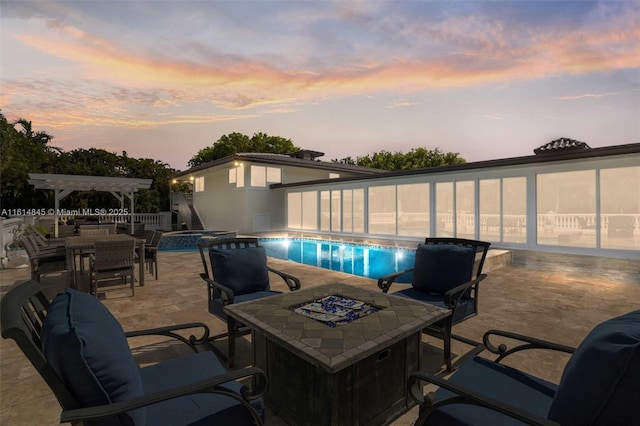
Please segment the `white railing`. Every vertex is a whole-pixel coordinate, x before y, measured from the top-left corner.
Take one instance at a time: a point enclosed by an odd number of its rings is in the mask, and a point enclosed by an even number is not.
[[[147,230],[172,230],[171,217],[171,212],[159,212],[157,213],[134,213],[133,217],[134,223],[144,224]],[[99,215],[99,222],[112,222],[117,224],[122,223],[128,223],[131,219],[131,215],[110,215]]]
[[[172,230],[171,212],[159,212],[157,213],[134,213],[133,217],[134,223],[145,224],[145,229],[152,230]],[[37,225],[48,224],[44,228],[49,230],[49,225],[55,222],[55,216],[45,215],[36,217],[30,216],[22,218],[26,224]],[[120,224],[129,223],[131,219],[131,214],[121,215],[113,215],[106,214],[98,216],[99,221],[103,223],[113,223]],[[75,220],[75,215],[60,215],[57,217],[60,222],[68,222]]]

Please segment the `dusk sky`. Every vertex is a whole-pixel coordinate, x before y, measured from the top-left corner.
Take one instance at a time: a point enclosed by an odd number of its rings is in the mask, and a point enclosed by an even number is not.
[[[232,131],[252,135],[258,132],[289,138],[299,147],[325,152],[324,160],[362,156],[383,150],[404,152],[420,147],[458,153],[469,162],[534,154],[532,149],[563,136],[597,147],[640,142],[640,1],[630,1],[176,1],[0,1],[0,109],[10,122],[21,117],[33,122],[33,129],[54,135],[51,145],[67,150],[94,147],[139,158],[154,158],[182,171],[197,152]]]

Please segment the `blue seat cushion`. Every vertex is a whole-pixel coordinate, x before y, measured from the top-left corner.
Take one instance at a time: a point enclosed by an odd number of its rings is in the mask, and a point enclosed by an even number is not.
[[[208,249],[213,272],[214,280],[231,289],[235,295],[241,295],[261,291],[269,290],[269,281],[266,252],[264,247],[252,247],[225,249],[212,248]]]
[[[475,259],[475,251],[473,248],[450,244],[423,244],[418,246],[415,257],[412,286],[416,289],[423,292],[443,294],[449,290],[457,286],[465,283],[471,280]]]
[[[144,391],[138,367],[133,358],[122,327],[102,303],[91,295],[69,289],[55,297],[50,306],[42,328],[42,349],[47,360],[78,402],[84,407],[96,406],[126,400],[143,395]],[[97,424],[145,424],[146,409],[142,408]]]
[[[594,328],[578,347],[565,367],[556,396],[550,410],[549,418],[564,425],[601,424],[638,424],[640,417],[638,413],[640,406],[640,309],[604,322]]]
[[[444,302],[444,298],[441,294],[433,293],[427,293],[419,291],[414,288],[407,286],[409,288],[391,293],[394,295],[405,297],[440,307],[444,309],[449,309]],[[443,327],[448,320],[451,320],[452,324],[455,324],[463,319],[476,314],[476,304],[474,299],[465,298],[461,298],[452,313],[451,318],[447,318],[432,324],[437,327]]]
[[[505,365],[499,364],[481,357],[474,357],[459,368],[448,381],[465,387],[502,402],[509,403],[530,413],[546,417],[558,386]],[[481,407],[469,404],[459,404],[455,403],[438,409],[428,417],[427,425],[434,426],[440,425],[444,426],[469,425],[473,424],[498,426],[503,425],[522,425],[522,423],[500,413]],[[434,394],[437,401],[455,395],[445,389],[440,389]]]
[[[281,293],[278,291],[274,291],[270,290],[268,291],[260,291],[248,294],[239,295],[234,296],[234,303],[240,303],[252,300],[256,300],[261,298],[266,297],[272,296]],[[223,309],[223,304],[220,298],[216,298],[209,301],[209,312],[221,318],[227,319],[227,316]]]
[[[251,424],[251,417],[248,411],[235,399],[221,395],[209,393],[199,393],[174,399],[147,407],[147,424],[169,426],[176,425],[203,425],[207,424],[236,425]],[[212,352],[203,352],[161,362],[157,364],[142,368],[140,372],[144,389],[147,394],[177,387],[188,384],[224,373],[225,369]],[[251,404],[262,418],[264,418],[264,407],[262,398],[251,401]],[[222,387],[237,394],[242,386],[239,382],[230,382]]]

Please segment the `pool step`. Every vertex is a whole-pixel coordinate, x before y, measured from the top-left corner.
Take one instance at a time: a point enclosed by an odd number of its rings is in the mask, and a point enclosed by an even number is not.
[[[512,264],[512,253],[510,250],[496,249],[490,249],[485,260],[485,263],[483,267],[483,273],[488,273],[495,270],[508,266]]]

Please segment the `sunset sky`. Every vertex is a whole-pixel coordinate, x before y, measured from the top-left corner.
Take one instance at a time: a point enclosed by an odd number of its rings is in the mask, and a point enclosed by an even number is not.
[[[640,1],[214,1],[14,1],[0,0],[0,109],[9,121],[22,118],[32,121],[33,129],[54,135],[51,145],[67,150],[96,147],[138,158],[152,158],[184,171],[190,158],[221,136],[236,131],[250,136],[257,132],[289,138],[299,147],[325,152],[324,160],[361,156],[382,150],[406,152],[417,147],[457,152],[468,162],[533,154],[533,149],[560,137],[574,138],[595,147],[640,142]]]

